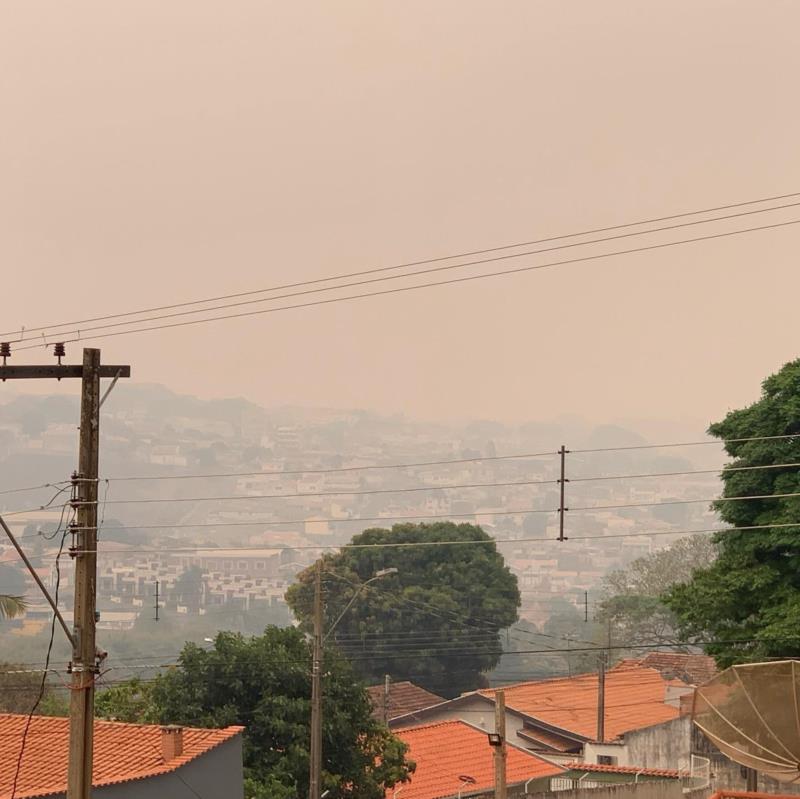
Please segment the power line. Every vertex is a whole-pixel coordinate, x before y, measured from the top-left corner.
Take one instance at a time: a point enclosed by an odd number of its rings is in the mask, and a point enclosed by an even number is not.
[[[121,318],[232,299],[338,280],[419,266],[510,249],[617,230],[635,226],[660,222],[767,202],[773,202],[800,196],[800,192],[797,192],[669,215],[653,218],[543,238],[431,258],[310,280],[191,301],[140,309],[136,311],[107,315],[0,333],[0,336],[15,336],[50,330],[56,328]],[[775,208],[761,209],[752,213],[778,210],[785,206]],[[717,218],[703,222],[718,221]],[[642,234],[654,231],[641,231]]]
[[[40,485],[10,489],[0,490],[0,495],[28,492],[52,488],[58,488],[66,484],[69,484],[70,481],[61,481],[54,483],[45,483]]]
[[[211,555],[233,551],[263,552],[267,554],[284,551],[301,550],[328,551],[336,549],[395,549],[420,546],[523,544],[530,543],[555,542],[559,539],[552,537],[531,537],[529,538],[495,538],[475,540],[459,540],[428,542],[406,542],[363,544],[320,544],[291,546],[278,544],[267,546],[246,546],[232,547],[200,546],[179,548],[167,547],[144,549],[98,549],[98,555],[158,554],[193,553],[207,552]],[[566,540],[574,541],[583,540],[610,540],[666,536],[682,536],[708,534],[726,534],[764,530],[794,528],[800,528],[800,522],[721,528],[710,528],[687,530],[647,530],[624,533],[581,535],[570,535]],[[30,557],[30,561],[47,559],[48,555]],[[117,528],[121,529],[143,529],[141,528]],[[195,525],[199,527],[215,525]],[[75,554],[83,554],[79,549]]]
[[[572,655],[619,650],[651,650],[662,649],[675,650],[675,643],[656,642],[623,642],[610,645],[595,645],[584,647],[566,647],[557,649],[501,650],[487,651],[482,649],[481,654],[492,654],[500,656],[549,655],[560,654]],[[800,636],[782,636],[780,637],[712,639],[705,639],[687,642],[681,646],[704,647],[722,644],[731,645],[763,644],[768,643],[800,643]],[[262,663],[308,665],[308,658],[280,658],[275,660],[265,659],[260,655],[253,655],[253,662]],[[174,663],[148,664],[135,667],[143,669],[148,668],[185,668],[181,662]],[[389,658],[390,652],[383,659],[407,660],[417,656],[404,653]],[[352,662],[377,659],[371,655],[360,658],[347,658]],[[152,655],[144,655],[139,659],[150,659]],[[180,652],[173,657],[179,657],[184,653]],[[240,665],[247,665],[247,659]],[[630,685],[637,684],[635,680]],[[459,654],[450,652],[447,654]]]
[[[462,283],[489,278],[507,276],[548,268],[598,260],[617,256],[657,250],[687,244],[724,238],[743,234],[780,228],[800,224],[800,219],[663,243],[569,259],[499,271],[446,279],[431,282],[305,302],[265,309],[228,314],[198,319],[86,336],[64,339],[62,343],[68,343],[176,328],[218,321],[262,315],[277,312],[324,305]],[[17,348],[17,351],[38,348],[43,344],[39,343]],[[149,321],[157,321],[160,317],[152,317]]]
[[[213,555],[222,551],[262,551],[266,553],[294,550],[311,550],[322,551],[334,549],[344,550],[357,549],[397,549],[413,547],[445,546],[449,545],[462,546],[474,545],[519,544],[530,542],[556,542],[556,538],[539,537],[535,538],[495,538],[472,540],[429,541],[330,545],[332,544],[299,545],[295,546],[279,545],[260,547],[249,546],[237,547],[228,547],[198,546],[187,548],[162,547],[147,549],[119,549],[115,550],[99,549],[97,554],[132,554],[143,553],[150,554],[187,552],[192,553],[207,552]],[[734,527],[685,530],[643,531],[629,533],[571,536],[566,540],[598,540],[636,538],[667,535],[692,535],[718,533],[726,534],[771,529],[800,528],[800,522]],[[74,554],[83,554],[78,549]]]
[[[279,479],[288,475],[325,474],[380,469],[398,469],[425,466],[555,456],[556,452],[520,454],[428,462],[350,467],[341,469],[297,470],[276,472],[256,471],[190,475],[167,475],[99,478],[107,482],[140,481],[162,481],[192,479],[215,479],[253,476]],[[642,473],[619,475],[603,475],[583,477],[571,477],[569,482],[580,482],[622,480],[645,478],[710,474],[725,474],[731,472],[766,470],[784,468],[800,467],[800,461],[790,463],[768,464],[752,466],[723,466],[712,469],[686,470],[654,473]],[[415,490],[436,490],[457,487],[482,487],[457,484],[453,486],[425,486]],[[276,495],[276,498],[304,496],[320,496],[324,494],[302,493]],[[646,445],[653,448],[675,446],[689,446],[686,444],[665,444],[661,445]],[[558,480],[540,480],[527,483],[554,484]],[[508,486],[516,483],[491,483],[484,486]],[[694,442],[693,443],[696,444],[723,444],[719,441]],[[350,494],[359,492],[343,491],[338,494]],[[792,435],[785,438],[794,438],[798,436]],[[580,452],[575,449],[569,452]]]
[[[132,504],[154,504],[217,501],[240,501],[270,499],[288,499],[308,497],[351,496],[420,492],[483,488],[514,487],[537,485],[556,484],[557,480],[533,480],[531,481],[520,481],[468,484],[456,484],[449,486],[429,486],[398,488],[374,489],[359,491],[347,491],[315,492],[287,494],[265,494],[151,498],[140,498],[109,500],[103,505]],[[683,504],[751,499],[786,498],[795,494],[772,494],[758,496],[724,497],[705,499],[673,500],[659,502],[637,503],[580,507],[570,507],[569,511],[580,511],[643,507],[664,505]],[[529,511],[533,513],[556,513],[559,509],[541,509]],[[610,479],[631,479],[637,476],[630,476],[626,478],[583,478],[583,481]],[[489,515],[491,511],[481,511],[477,515]],[[92,503],[78,502],[79,505],[96,504]],[[665,475],[641,475],[648,477]],[[759,467],[744,467],[750,469]],[[788,466],[783,463],[782,468]]]
[[[730,497],[725,496],[710,498],[631,503],[570,507],[568,512],[573,513],[679,505],[752,500],[786,499],[800,496],[800,492],[778,494],[746,495]],[[451,518],[502,515],[515,515],[552,514],[560,512],[558,508],[546,509],[531,508],[498,510],[486,509],[467,513],[437,514],[397,517],[378,517],[378,519],[443,518]],[[311,517],[307,519],[288,522],[269,522],[275,524],[283,524],[333,522],[375,521],[375,517],[353,517],[344,519]],[[176,502],[183,501],[182,499],[163,498],[164,499],[135,499],[114,501],[128,504]],[[232,497],[214,497],[210,499],[218,500],[242,499],[247,497],[236,496]],[[78,502],[73,503],[78,506],[97,503],[91,502]],[[248,522],[245,524],[262,524],[259,522]],[[202,525],[185,525],[188,526],[207,526],[207,522]],[[146,529],[145,525],[133,529]],[[169,527],[169,525],[160,525],[159,527]],[[197,497],[191,501],[200,501]]]
[[[550,457],[558,455],[556,448],[547,451],[532,453],[524,453],[494,456],[482,456],[454,459],[345,467],[321,469],[304,469],[273,472],[256,471],[221,473],[210,473],[194,475],[172,475],[108,477],[100,478],[111,482],[134,481],[151,481],[224,478],[245,476],[280,477],[290,475],[323,474],[347,473],[357,471],[399,469],[469,463]],[[679,442],[585,449],[569,449],[570,454],[595,453],[714,445],[723,446],[727,444],[757,441],[772,441],[794,439],[800,440],[800,433],[778,435]],[[713,471],[739,470],[765,468],[777,468],[781,466],[793,466],[798,464],[779,464],[748,467],[723,467],[713,470],[686,471],[685,474],[703,473]],[[665,476],[669,474],[679,474],[679,471],[662,475],[631,475],[630,477]],[[611,477],[598,479],[623,479]]]
[[[85,338],[87,333],[124,327],[147,322],[202,314],[211,311],[221,310],[315,294],[332,292],[343,289],[436,273],[535,255],[577,247],[586,246],[633,237],[637,237],[692,226],[700,225],[800,206],[800,201],[775,207],[745,211],[705,220],[698,220],[647,230],[630,232],[598,239],[559,245],[541,249],[503,255],[462,263],[432,267],[402,274],[370,278],[328,287],[315,288],[262,298],[237,301],[195,310],[183,311],[142,318],[133,321],[117,322],[92,326],[86,328],[61,331],[57,335],[63,336],[75,333]]]
[[[704,445],[716,443],[722,445],[733,443],[743,443],[757,441],[764,441],[794,439],[800,440],[800,433],[793,433],[770,436],[758,436],[699,441],[669,443],[656,445],[639,445],[582,449],[571,449],[570,452],[574,454],[580,454],[627,451],[636,450]]]
[[[253,476],[270,477],[276,477],[319,474],[333,474],[372,470],[400,469],[494,461],[517,459],[529,459],[556,456],[555,450],[545,452],[514,454],[499,456],[485,456],[392,464],[380,464],[322,469],[303,469],[274,472],[257,471],[239,472],[174,475],[139,476],[102,478],[113,482],[134,481],[147,481],[224,478]]]
[[[628,480],[646,478],[680,476],[707,474],[717,474],[724,475],[728,473],[736,472],[766,470],[784,468],[795,468],[800,467],[800,462],[771,464],[752,466],[724,466],[720,468],[709,469],[665,472],[621,475],[580,477],[569,477],[569,483],[620,480]]]
[[[282,494],[262,494],[161,498],[129,499],[108,500],[107,504],[147,504],[177,502],[193,502],[239,500],[278,499],[287,499],[307,497],[344,496],[360,496],[382,494],[421,492],[466,489],[523,486],[551,484],[556,484],[557,480],[529,480],[525,481],[456,484],[448,486],[420,486],[414,487],[318,492],[305,492]]]

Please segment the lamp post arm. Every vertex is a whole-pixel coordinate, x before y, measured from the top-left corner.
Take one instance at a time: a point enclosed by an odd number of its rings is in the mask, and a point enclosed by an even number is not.
[[[327,641],[330,636],[343,618],[361,594],[364,588],[375,578],[370,578],[372,579],[367,581],[358,588],[351,599],[328,630],[323,639],[323,642]]]

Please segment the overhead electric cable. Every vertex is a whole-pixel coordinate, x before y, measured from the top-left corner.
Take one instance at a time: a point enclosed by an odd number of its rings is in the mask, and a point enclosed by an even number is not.
[[[192,502],[240,500],[283,499],[293,499],[307,497],[346,496],[356,496],[466,489],[557,484],[558,480],[530,480],[506,482],[455,484],[451,486],[417,486],[413,487],[319,492],[304,492],[294,493],[233,495],[217,496],[202,496],[167,498],[149,498],[108,500],[107,505],[120,504],[158,504],[168,502]]]
[[[652,218],[542,238],[430,258],[310,280],[273,286],[265,288],[223,295],[197,300],[140,309],[136,311],[105,315],[66,322],[0,333],[0,337],[21,335],[41,332],[74,325],[83,325],[99,321],[122,318],[178,308],[207,304],[215,302],[322,283],[418,266],[450,260],[540,244],[654,223],[693,216],[768,202],[773,202],[800,196],[800,192],[774,196]],[[783,206],[775,208],[759,209],[753,212],[763,212],[777,210]]]
[[[251,500],[260,499],[311,497],[368,494],[399,493],[406,491],[419,491],[442,490],[448,487],[425,487],[409,489],[385,489],[361,492],[339,492],[286,495],[245,495],[177,498],[154,498],[109,500],[106,504],[154,504],[211,501]],[[570,513],[628,508],[655,507],[673,505],[739,501],[748,500],[782,499],[800,496],[800,492],[787,493],[708,498],[586,506],[570,506]],[[504,513],[516,514],[521,513],[534,514],[559,513],[559,508],[541,509],[511,510],[506,511],[482,510],[467,514],[443,514],[452,516],[497,515]],[[525,481],[517,483],[467,484],[451,488],[466,488],[504,486],[523,486],[540,483],[540,481]],[[317,521],[353,521],[356,519],[338,519],[334,518],[318,519],[305,519],[306,523]],[[100,504],[96,501],[77,501],[75,506]],[[545,481],[550,484],[556,481]]]
[[[710,469],[664,472],[658,473],[647,473],[620,475],[577,477],[569,477],[569,483],[620,480],[628,480],[646,478],[680,476],[708,474],[718,474],[722,475],[732,472],[752,471],[800,467],[800,462],[770,464],[751,466],[724,466],[714,469]]]
[[[74,338],[64,338],[62,343],[68,343],[176,328],[199,324],[261,315],[283,311],[319,306],[349,301],[462,283],[489,278],[508,276],[532,271],[584,262],[588,262],[617,256],[657,250],[687,244],[718,239],[760,231],[771,230],[800,224],[800,218],[779,223],[748,228],[617,251],[487,273],[464,276],[408,286],[397,287],[371,292],[335,297],[295,304],[184,321],[85,336],[78,335]],[[20,351],[42,347],[42,342],[15,348]],[[149,321],[155,321],[162,317],[152,317]],[[44,345],[49,346],[51,342],[44,341]]]
[[[641,231],[635,231],[602,238],[559,245],[551,247],[490,257],[468,262],[425,268],[402,274],[368,278],[325,287],[309,288],[284,294],[213,305],[207,308],[179,311],[142,318],[132,321],[117,322],[59,331],[58,336],[62,337],[77,334],[85,338],[90,334],[103,330],[111,330],[152,321],[204,314],[213,311],[242,307],[315,294],[334,292],[339,290],[432,274],[547,253],[571,248],[587,246],[634,237],[639,237],[681,228],[699,225],[703,225],[735,218],[781,210],[800,206],[800,201],[770,208],[754,209],[705,220],[698,220]]]
[[[262,551],[266,553],[295,550],[299,551],[306,550],[321,551],[359,549],[400,549],[413,547],[446,546],[494,545],[504,543],[522,544],[530,542],[560,541],[554,537],[517,538],[495,538],[471,540],[463,540],[403,542],[386,542],[365,544],[279,545],[227,547],[222,548],[213,546],[174,547],[110,549],[106,548],[98,548],[98,555],[119,554],[198,552],[207,552],[212,555],[221,551]],[[671,535],[728,534],[761,530],[793,528],[800,528],[800,522],[720,528],[709,528],[689,530],[664,530],[623,533],[580,535],[570,535],[566,540],[599,540],[636,538]],[[73,554],[85,554],[83,550],[76,550]]]
[[[156,481],[198,479],[210,479],[255,476],[279,479],[285,476],[346,473],[369,470],[388,470],[458,464],[553,457],[560,453],[554,448],[547,451],[538,452],[427,461],[317,469],[311,468],[272,472],[262,470],[258,471],[172,475],[146,475],[101,477],[97,479],[113,482],[136,481]],[[628,450],[670,448],[713,445],[723,446],[730,443],[800,439],[800,434],[786,434],[782,435],[662,443],[587,449],[568,449],[568,454],[612,452]],[[697,474],[729,471],[780,468],[800,465],[796,463],[784,463],[742,467],[722,466],[717,469],[626,475],[591,478],[574,478],[570,480],[609,479],[625,479],[636,477],[666,476],[684,474]],[[76,478],[78,482],[89,478]]]

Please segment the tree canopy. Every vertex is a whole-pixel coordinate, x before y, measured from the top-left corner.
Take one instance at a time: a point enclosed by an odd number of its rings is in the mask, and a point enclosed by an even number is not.
[[[351,539],[352,547],[323,557],[325,630],[329,630],[355,596],[355,600],[336,626],[332,636],[368,682],[380,682],[387,673],[397,680],[410,680],[438,694],[449,697],[484,684],[483,674],[496,666],[502,650],[500,631],[516,622],[520,598],[516,577],[511,573],[491,538],[477,525],[445,522],[432,524],[398,524],[389,529],[369,529]],[[314,566],[300,574],[297,582],[287,591],[287,602],[304,627],[309,629],[313,597]],[[386,568],[398,570],[363,587],[364,583]],[[486,542],[466,545],[436,542]]]
[[[800,526],[778,527],[783,524],[792,525],[800,519],[800,497],[779,496],[800,492],[800,471],[795,467],[779,465],[800,462],[800,360],[794,360],[764,381],[762,397],[751,406],[730,412],[722,421],[712,425],[708,432],[721,439],[732,461],[723,472],[723,499],[715,504],[717,512],[732,528],[716,536],[720,555],[711,566],[697,570],[689,582],[668,590],[665,601],[678,618],[682,634],[709,641],[705,648],[723,666],[770,657],[800,656]],[[769,498],[729,501],[724,498],[768,496]],[[764,525],[777,525],[766,529],[746,529]],[[790,436],[768,440],[768,436]],[[776,468],[740,468],[765,466]]]
[[[598,604],[596,620],[604,626],[611,625],[612,640],[620,644],[620,652],[624,651],[626,644],[640,649],[643,645],[680,644],[683,640],[678,630],[679,624],[674,612],[664,604],[662,597],[675,585],[688,582],[696,569],[709,566],[716,558],[717,546],[709,535],[696,535],[679,539],[669,547],[636,559],[625,568],[613,572],[604,579],[603,594]]]
[[[180,667],[163,674],[150,684],[134,681],[98,694],[97,709],[103,717],[131,721],[174,723],[203,727],[245,726],[244,752],[248,799],[287,799],[308,794],[311,689],[309,644],[300,629],[268,627],[262,636],[247,637],[237,633],[219,632],[211,649],[186,643],[179,659]],[[412,766],[404,760],[406,746],[371,716],[372,707],[362,684],[356,678],[349,664],[334,652],[326,652],[323,667],[323,790],[329,790],[331,799],[356,796],[360,799],[383,799],[386,789],[406,778]]]

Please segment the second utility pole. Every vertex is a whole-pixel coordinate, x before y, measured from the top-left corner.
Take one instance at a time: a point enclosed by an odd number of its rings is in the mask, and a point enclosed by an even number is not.
[[[316,565],[314,584],[313,626],[312,682],[311,715],[309,799],[320,799],[321,795],[322,737],[322,680],[323,628],[322,587],[321,583],[322,564],[321,558]]]
[[[507,799],[507,788],[506,771],[507,755],[505,709],[505,698],[503,689],[497,689],[495,693],[495,733],[499,738],[499,742],[494,749],[495,783],[495,799]]]

